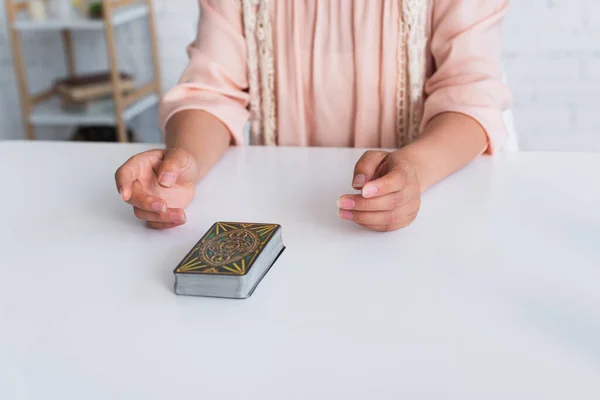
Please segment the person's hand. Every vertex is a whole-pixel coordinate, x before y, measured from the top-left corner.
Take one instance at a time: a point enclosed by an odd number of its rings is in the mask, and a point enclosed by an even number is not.
[[[156,229],[165,229],[183,225],[186,220],[186,215],[183,209],[189,205],[194,197],[197,173],[197,163],[191,154],[183,149],[171,149],[167,150],[153,150],[135,155],[122,165],[116,172],[115,177],[117,188],[123,200],[132,206],[136,217],[146,222],[149,227]]]
[[[342,196],[338,201],[339,213],[340,218],[353,221],[360,225],[373,230],[386,232],[406,227],[414,221],[420,208],[421,200],[420,184],[416,172],[416,166],[410,161],[402,157],[401,153],[397,151],[391,153],[382,151],[368,151],[360,158],[355,167],[352,187],[361,190],[361,194],[351,194]]]

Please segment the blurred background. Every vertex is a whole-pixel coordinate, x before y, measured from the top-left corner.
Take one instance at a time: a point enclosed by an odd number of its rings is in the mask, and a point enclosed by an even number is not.
[[[513,111],[520,147],[525,150],[589,150],[600,151],[600,109],[596,101],[600,93],[600,2],[596,0],[512,0],[510,13],[504,23],[504,61],[508,81],[513,91],[515,101]],[[152,34],[145,16],[136,17],[116,28],[114,41],[121,71],[128,73],[138,84],[150,81],[153,77],[152,60],[152,42],[156,43],[159,50],[158,60],[162,74],[160,85],[164,92],[174,86],[187,62],[186,46],[194,39],[198,14],[197,0],[153,0],[156,34]],[[37,93],[45,90],[59,78],[64,78],[68,72],[64,55],[64,39],[59,31],[28,29],[26,24],[21,27],[23,63],[30,92]],[[21,118],[18,81],[11,46],[7,3],[0,1],[0,139],[24,139],[26,134]],[[105,33],[98,29],[75,30],[70,39],[78,75],[106,71],[109,66]],[[157,122],[156,105],[151,102],[142,106],[139,114],[130,118],[129,125],[140,142],[157,142],[161,140]],[[72,139],[76,129],[85,126],[80,123],[68,127],[63,119],[58,127],[51,124],[56,115],[37,115],[45,123],[35,129],[38,139],[57,140]],[[88,103],[79,104],[75,107],[90,107]]]

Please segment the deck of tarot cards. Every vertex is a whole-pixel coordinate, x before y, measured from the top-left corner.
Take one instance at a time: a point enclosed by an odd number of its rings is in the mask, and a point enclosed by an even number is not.
[[[242,299],[250,297],[258,285],[281,254],[285,248],[282,241],[282,230],[280,225],[274,224],[219,222],[212,226],[175,269],[175,294],[182,295],[216,297]]]

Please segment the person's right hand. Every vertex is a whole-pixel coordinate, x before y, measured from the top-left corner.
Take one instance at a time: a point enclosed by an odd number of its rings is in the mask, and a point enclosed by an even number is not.
[[[165,229],[183,225],[186,221],[186,215],[183,209],[191,203],[194,196],[198,170],[196,161],[190,153],[183,149],[170,149],[166,150],[152,150],[135,155],[122,165],[117,171],[115,177],[117,188],[123,200],[133,206],[136,217],[147,222],[148,226],[155,229]]]

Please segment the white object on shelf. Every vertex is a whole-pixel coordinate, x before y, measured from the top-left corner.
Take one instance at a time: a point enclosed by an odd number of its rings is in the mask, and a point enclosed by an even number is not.
[[[47,15],[45,5],[42,0],[30,0],[28,3],[28,9],[29,15],[32,20],[36,22],[44,21],[47,19]]]
[[[48,0],[47,2],[48,6],[48,10],[51,17],[59,19],[73,19],[76,15],[75,11],[71,4],[70,0]]]
[[[104,20],[99,20],[84,18],[74,13],[70,18],[51,18],[41,21],[36,21],[29,19],[22,19],[15,22],[15,29],[22,31],[50,31],[67,29],[68,30],[100,30],[104,29]],[[147,16],[149,12],[148,8],[144,3],[132,6],[119,8],[113,14],[111,18],[111,22],[113,26],[121,25],[135,20]]]
[[[33,109],[30,118],[31,125],[42,126],[68,126],[86,124],[111,125],[116,124],[115,112],[112,103],[105,107],[91,107],[89,110],[80,112],[63,110],[58,99],[54,97],[38,105]],[[151,94],[141,99],[126,109],[123,114],[125,122],[129,121],[157,104],[159,100],[157,95]]]

